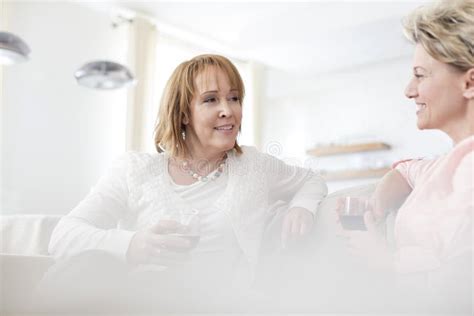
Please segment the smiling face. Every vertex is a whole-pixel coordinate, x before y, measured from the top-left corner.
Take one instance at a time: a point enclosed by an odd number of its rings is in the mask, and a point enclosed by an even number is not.
[[[239,93],[236,88],[231,86],[229,79],[225,72],[215,66],[210,66],[196,76],[195,81],[195,91],[190,106],[190,119],[184,122],[186,126],[186,137],[185,141],[193,156],[208,157],[223,155],[227,151],[234,147],[241,123],[242,115],[242,110]]]
[[[457,123],[465,119],[467,113],[466,98],[463,97],[463,79],[464,73],[445,63],[439,61],[430,56],[423,47],[423,46],[417,43],[415,51],[413,65],[413,77],[410,81],[406,89],[405,93],[408,98],[414,99],[416,105],[417,125],[419,129],[439,129],[449,134],[455,128]]]

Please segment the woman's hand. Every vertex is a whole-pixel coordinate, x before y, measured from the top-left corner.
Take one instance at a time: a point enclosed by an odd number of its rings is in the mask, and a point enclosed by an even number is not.
[[[351,230],[347,230],[341,229],[338,235],[347,238],[347,244],[351,255],[356,258],[362,263],[370,268],[380,270],[393,270],[393,258],[388,248],[384,234],[384,230],[381,225],[381,221],[376,221],[374,214],[370,211],[366,211],[364,214],[364,221],[367,231]]]
[[[304,208],[299,207],[295,207],[290,209],[288,213],[285,217],[283,221],[281,240],[283,249],[287,248],[289,242],[301,239],[310,232],[314,223],[314,216],[311,212]]]
[[[130,243],[126,256],[128,262],[134,265],[143,264],[156,264],[168,266],[181,262],[189,257],[186,251],[190,250],[192,246],[189,241],[183,238],[175,236],[169,234],[177,233],[183,230],[183,226],[177,222],[172,220],[160,220],[159,222],[146,229],[139,231],[134,235]]]

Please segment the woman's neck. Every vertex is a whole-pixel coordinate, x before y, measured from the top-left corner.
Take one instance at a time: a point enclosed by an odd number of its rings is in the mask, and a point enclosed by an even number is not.
[[[465,139],[469,137],[474,135],[474,101],[468,103],[467,106],[466,114],[462,120],[458,121],[454,124],[453,124],[448,128],[442,130],[452,139],[454,146]]]
[[[197,146],[191,142],[187,142],[188,156],[184,158],[192,163],[193,162],[198,162],[201,164],[207,163],[208,165],[213,166],[219,164],[223,160],[226,155],[227,151],[219,151],[211,150]]]
[[[215,153],[210,153],[197,151],[189,151],[189,156],[184,159],[192,163],[207,164],[211,166],[219,164],[224,159],[226,155],[226,151]]]

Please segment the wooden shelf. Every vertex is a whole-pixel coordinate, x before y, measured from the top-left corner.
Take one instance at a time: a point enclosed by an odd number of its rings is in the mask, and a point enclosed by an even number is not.
[[[352,170],[348,170],[329,172],[321,171],[321,174],[326,180],[331,181],[350,180],[354,179],[375,178],[379,178],[383,176],[392,169],[387,167],[386,168],[370,169]]]
[[[354,153],[369,151],[387,150],[391,149],[391,146],[385,143],[381,142],[373,142],[369,143],[365,143],[346,145],[335,145],[318,147],[307,151],[307,154],[317,156],[323,156]]]

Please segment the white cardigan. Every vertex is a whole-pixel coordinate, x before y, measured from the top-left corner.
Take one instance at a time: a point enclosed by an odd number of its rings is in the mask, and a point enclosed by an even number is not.
[[[191,208],[189,204],[173,191],[169,183],[168,164],[169,155],[154,153],[127,153],[116,161],[81,203],[59,222],[52,235],[48,251],[57,257],[75,254],[88,249],[101,249],[112,253],[124,259],[132,237],[136,231],[147,227],[151,221],[158,219],[164,214],[173,210]],[[279,200],[287,201],[290,207],[302,207],[316,213],[318,205],[327,193],[327,186],[322,178],[310,170],[288,165],[275,157],[258,152],[255,148],[243,146],[243,154],[239,155],[233,150],[229,152],[226,166],[228,174],[228,182],[224,194],[212,205],[227,213],[230,218],[238,243],[251,266],[255,266],[266,220],[273,214],[268,214],[271,205]]]

